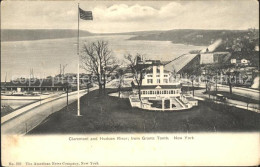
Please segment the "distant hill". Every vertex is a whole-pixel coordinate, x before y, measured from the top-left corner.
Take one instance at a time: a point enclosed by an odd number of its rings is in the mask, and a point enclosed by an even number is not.
[[[77,30],[71,29],[2,29],[1,32],[1,40],[4,41],[17,41],[34,40],[49,39],[66,38],[77,37]],[[113,33],[91,33],[87,31],[80,30],[80,36],[82,37],[96,35],[143,35],[147,35],[162,32],[164,31],[139,31],[133,32]]]
[[[186,29],[181,29],[177,30],[172,30],[156,32],[153,33],[140,35],[130,38],[130,40],[145,40],[166,41],[171,41],[174,43],[178,43],[196,45],[201,45],[206,46],[204,45],[209,45],[214,41],[220,38],[225,39],[229,38],[232,39],[246,35],[247,35],[248,31],[249,30],[206,30]],[[259,34],[259,30],[255,30],[258,32]]]
[[[49,39],[66,38],[77,37],[77,30],[69,29],[2,29],[1,32],[1,41],[17,41],[34,40]],[[89,36],[93,34],[87,31],[82,31],[81,29],[80,34],[80,36]]]
[[[97,35],[135,35],[128,40],[143,40],[166,41],[171,41],[174,43],[197,45],[197,46],[202,45],[202,46],[209,45],[216,40],[220,38],[224,40],[232,40],[237,38],[241,38],[241,36],[245,36],[249,34],[249,30],[207,30],[185,29],[181,29],[177,30],[152,31],[138,31],[134,32],[114,33],[89,33],[91,32],[81,30],[80,35],[81,37]],[[77,37],[77,30],[73,29],[2,29],[1,32],[1,41],[15,41],[34,40],[47,39],[66,38]],[[259,30],[254,30],[256,34],[259,34]],[[257,37],[259,40],[259,35]],[[259,41],[258,44],[259,46]]]
[[[128,32],[114,33],[95,33],[95,35],[139,35],[137,36],[142,35],[151,35],[152,34],[164,32],[165,31],[155,30],[153,31],[142,31]]]

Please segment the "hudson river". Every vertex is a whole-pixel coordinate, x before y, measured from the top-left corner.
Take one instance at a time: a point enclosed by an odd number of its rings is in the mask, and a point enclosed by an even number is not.
[[[78,60],[77,55],[77,38],[67,38],[63,39],[52,39],[29,41],[22,41],[2,42],[1,68],[1,78],[3,82],[7,71],[7,80],[11,79],[11,77],[28,77],[30,73],[30,69],[33,67],[34,75],[40,77],[45,77],[51,75],[57,75],[60,71],[60,64],[64,65],[68,64],[64,73],[71,72],[77,73],[77,64]],[[178,44],[174,44],[169,41],[153,41],[131,40],[127,40],[133,36],[127,35],[115,35],[113,36],[96,36],[84,37],[80,39],[81,47],[84,42],[89,42],[99,40],[104,40],[109,42],[109,46],[115,56],[120,60],[124,60],[124,55],[129,53],[134,55],[137,53],[143,54],[148,59],[170,60],[182,54],[187,53],[191,50],[203,49],[203,46],[197,46]]]

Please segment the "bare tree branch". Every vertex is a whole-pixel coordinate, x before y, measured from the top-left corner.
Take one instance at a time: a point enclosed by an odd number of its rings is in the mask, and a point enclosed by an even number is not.
[[[82,68],[87,71],[94,75],[96,75],[98,79],[98,83],[100,92],[101,92],[102,88],[105,93],[105,89],[107,76],[111,74],[116,68],[117,67],[115,59],[112,54],[112,52],[108,47],[108,42],[104,41],[100,41],[94,42],[87,44],[86,43],[83,47],[83,53],[81,57],[82,63]]]

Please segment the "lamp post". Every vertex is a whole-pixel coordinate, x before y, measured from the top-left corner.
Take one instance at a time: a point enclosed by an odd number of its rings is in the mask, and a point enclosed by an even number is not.
[[[68,93],[69,89],[68,82],[66,84],[66,88],[67,92],[66,90],[67,96],[67,111],[69,111],[68,108]]]

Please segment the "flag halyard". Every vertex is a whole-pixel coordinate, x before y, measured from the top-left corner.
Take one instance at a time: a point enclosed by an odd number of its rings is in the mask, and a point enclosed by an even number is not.
[[[93,18],[92,11],[85,11],[80,8],[79,9],[80,19],[87,20],[93,20]]]
[[[77,47],[78,62],[78,66],[77,83],[77,105],[78,103],[77,108],[77,116],[81,116],[80,113],[80,98],[79,94],[80,88],[80,81],[79,77],[80,79],[79,70],[80,62],[79,49],[80,43],[79,45],[80,40],[79,42],[79,37],[80,33],[79,28],[80,19],[87,20],[93,20],[92,11],[86,11],[82,10],[79,6],[79,2],[78,4],[78,30]]]

